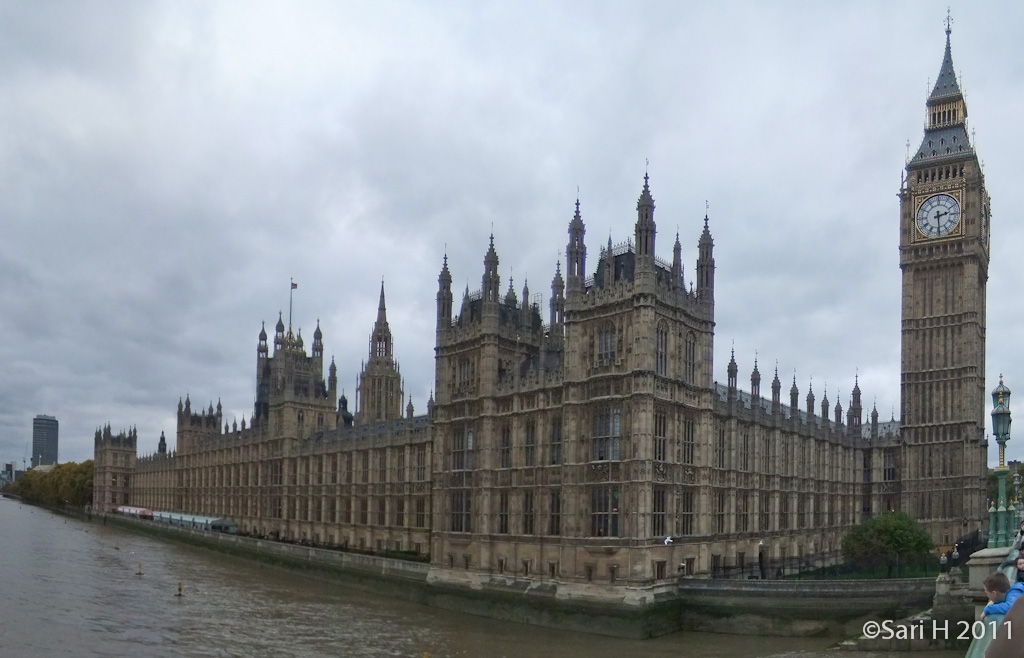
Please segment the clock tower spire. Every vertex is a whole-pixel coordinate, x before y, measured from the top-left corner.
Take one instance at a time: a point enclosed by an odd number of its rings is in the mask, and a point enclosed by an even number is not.
[[[901,430],[904,446],[900,493],[902,510],[919,519],[939,545],[950,544],[968,532],[980,528],[985,515],[985,340],[990,202],[981,168],[967,131],[967,106],[955,74],[951,52],[950,23],[947,17],[945,51],[934,88],[926,100],[925,132],[918,150],[911,153],[900,195],[900,266],[902,271]]]

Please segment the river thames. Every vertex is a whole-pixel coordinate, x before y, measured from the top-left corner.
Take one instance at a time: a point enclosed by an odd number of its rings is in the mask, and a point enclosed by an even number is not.
[[[142,536],[99,523],[67,518],[8,499],[0,501],[0,656],[36,657],[135,656],[141,657],[180,656],[310,657],[343,656],[465,658],[680,656],[699,658],[891,658],[908,654],[850,653],[830,649],[836,640],[751,637],[682,632],[642,642],[541,628],[451,613],[191,547]],[[931,652],[927,658],[952,658],[960,652]],[[178,582],[183,583],[183,596],[176,596]]]

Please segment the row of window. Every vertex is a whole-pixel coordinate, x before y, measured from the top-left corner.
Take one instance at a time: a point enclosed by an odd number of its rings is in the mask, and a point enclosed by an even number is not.
[[[933,110],[931,113],[931,125],[935,125],[938,123],[947,123],[956,122],[958,119],[958,109],[954,107],[955,108],[949,109]]]
[[[343,483],[348,484],[358,483],[371,483],[371,457],[376,469],[376,482],[405,482],[410,475],[414,481],[425,481],[427,477],[427,458],[426,445],[417,445],[411,473],[407,467],[405,452],[400,449],[394,452],[394,478],[388,469],[388,451],[384,449],[371,451],[360,451],[358,460],[360,468],[356,470],[356,454],[350,452],[343,455],[332,455],[321,458],[311,458],[304,469],[299,469],[299,459],[290,460],[289,485],[339,484],[339,461],[344,460]],[[259,486],[259,473],[257,464],[197,467],[187,483],[184,478],[185,471],[179,472],[179,486],[205,487]],[[278,485],[284,484],[282,476],[283,471],[281,462],[272,462],[267,473],[269,484]]]
[[[413,500],[411,506],[407,507],[405,498],[384,499],[375,497],[371,510],[371,500],[367,498],[345,498],[341,500],[331,497],[324,499],[320,497],[300,497],[285,501],[279,496],[272,496],[270,502],[271,516],[278,519],[322,523],[332,523],[366,525],[374,525],[379,527],[416,528],[427,528],[429,520],[427,497],[418,497]]]
[[[830,527],[847,523],[852,499],[838,496],[791,494],[772,494],[759,496],[759,505],[754,504],[754,492],[741,492],[734,494],[734,506],[730,504],[729,492],[720,490],[713,493],[710,532],[714,534],[737,533]],[[562,531],[562,498],[560,490],[548,492],[549,499],[545,510],[538,509],[535,491],[521,493],[522,508],[517,517],[518,527],[512,528],[510,510],[511,492],[501,491],[497,495],[496,532],[500,535],[510,533],[560,535]],[[690,487],[679,492],[675,511],[669,509],[670,490],[657,486],[652,493],[651,524],[649,536],[658,537],[670,535],[689,536],[696,534],[696,491]],[[619,487],[600,487],[591,490],[589,497],[589,537],[620,537],[621,499]],[[450,493],[450,517],[449,530],[453,532],[472,532],[472,490],[457,490]],[[773,524],[773,502],[779,500],[777,522]],[[670,528],[669,521],[672,512],[676,520],[675,528]],[[735,519],[734,528],[727,525],[730,517]]]

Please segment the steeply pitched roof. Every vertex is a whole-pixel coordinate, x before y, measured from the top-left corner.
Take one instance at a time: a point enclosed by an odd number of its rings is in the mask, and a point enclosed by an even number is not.
[[[929,102],[944,100],[961,95],[961,91],[958,84],[951,57],[950,34],[950,29],[946,30],[946,43],[944,56],[936,83],[929,97]]]
[[[912,163],[933,162],[948,158],[956,158],[973,153],[966,130],[966,126],[961,123],[959,124],[926,130],[921,146],[911,160]]]

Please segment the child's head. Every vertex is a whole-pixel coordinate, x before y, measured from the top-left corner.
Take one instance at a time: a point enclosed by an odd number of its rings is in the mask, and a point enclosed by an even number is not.
[[[1002,601],[1010,588],[1009,582],[1006,576],[1001,572],[993,572],[983,580],[983,585],[984,589],[989,599],[994,602]]]
[[[1024,556],[1021,556],[1016,559],[1016,567],[1018,571],[1024,572]]]

